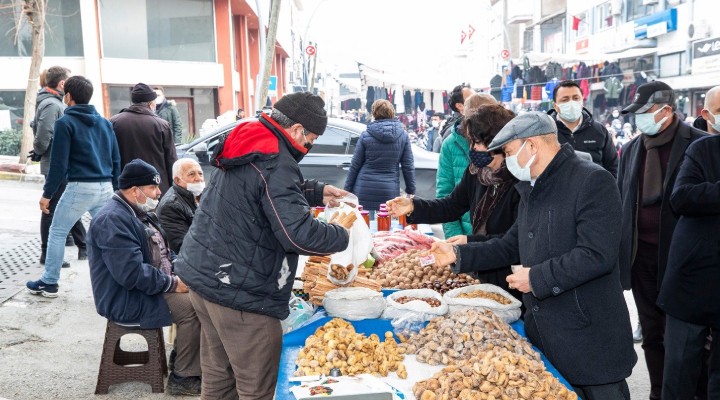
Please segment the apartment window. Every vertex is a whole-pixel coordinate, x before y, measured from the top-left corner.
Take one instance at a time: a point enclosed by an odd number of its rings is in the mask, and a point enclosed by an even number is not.
[[[587,36],[591,33],[591,22],[589,19],[589,11],[585,11],[574,16],[573,15],[571,29],[575,32],[574,37],[579,38]]]
[[[216,60],[215,51],[213,2],[204,0],[125,0],[121,1],[103,1],[99,3],[104,57],[161,60],[194,61],[203,61],[212,62]]]
[[[678,52],[659,57],[659,72],[661,78],[678,76],[687,74],[687,61],[685,52]]]
[[[655,12],[655,7],[659,0],[627,0],[627,21],[632,21],[639,18],[649,15]]]
[[[45,56],[67,57],[83,56],[83,46],[79,0],[49,0],[46,16],[45,39]],[[12,0],[0,0],[0,56],[11,57],[29,57],[32,53],[32,36],[31,27],[26,19],[22,15],[22,1]]]
[[[596,6],[595,11],[595,16],[596,20],[595,24],[596,28],[596,31],[599,31],[607,29],[613,26],[613,16],[611,12],[611,5],[609,1],[600,5]]]

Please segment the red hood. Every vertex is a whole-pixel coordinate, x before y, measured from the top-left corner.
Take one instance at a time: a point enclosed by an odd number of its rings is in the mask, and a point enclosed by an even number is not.
[[[296,143],[280,125],[268,116],[262,115],[260,120],[255,120],[239,124],[228,134],[220,151],[215,160],[215,165],[240,165],[258,158],[264,158],[267,156],[276,156],[279,152],[279,143],[281,138],[292,147],[291,152],[298,152],[302,155],[306,154],[308,150]]]

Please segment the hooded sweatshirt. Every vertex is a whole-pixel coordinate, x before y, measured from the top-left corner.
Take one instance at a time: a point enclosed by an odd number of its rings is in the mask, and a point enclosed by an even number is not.
[[[81,104],[67,108],[63,117],[55,122],[50,169],[44,186],[43,197],[50,199],[65,178],[69,182],[112,182],[114,190],[118,188],[118,179],[120,172],[120,156],[112,125],[105,119],[97,113],[93,105]]]

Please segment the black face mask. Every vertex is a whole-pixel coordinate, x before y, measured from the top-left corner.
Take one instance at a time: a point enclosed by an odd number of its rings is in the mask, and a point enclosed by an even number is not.
[[[481,169],[485,167],[490,164],[493,160],[493,156],[489,152],[485,151],[476,151],[470,148],[469,155],[470,159],[473,165],[478,168]]]

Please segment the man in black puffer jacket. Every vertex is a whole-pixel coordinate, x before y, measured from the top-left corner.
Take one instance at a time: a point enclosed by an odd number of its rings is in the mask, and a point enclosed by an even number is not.
[[[190,288],[192,302],[201,321],[204,339],[201,348],[201,361],[203,373],[202,392],[204,398],[225,398],[235,392],[242,398],[272,399],[276,386],[282,342],[280,321],[289,315],[289,303],[299,255],[324,255],[344,250],[348,245],[349,234],[342,226],[320,222],[310,215],[310,206],[319,206],[347,193],[334,187],[303,179],[298,163],[309,150],[315,139],[325,131],[327,120],[323,100],[306,92],[286,95],[276,103],[271,115],[239,124],[215,148],[212,163],[220,170],[211,177],[175,265],[176,272]]]
[[[553,108],[548,113],[556,122],[558,129],[558,139],[561,144],[569,143],[574,150],[590,154],[594,162],[609,172],[617,178],[618,160],[617,150],[609,133],[602,124],[594,120],[590,112],[583,107],[583,94],[578,84],[573,81],[562,81],[555,87],[553,97]]]

